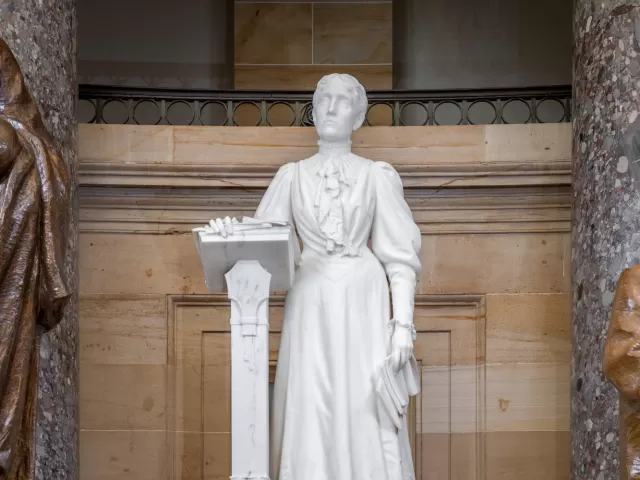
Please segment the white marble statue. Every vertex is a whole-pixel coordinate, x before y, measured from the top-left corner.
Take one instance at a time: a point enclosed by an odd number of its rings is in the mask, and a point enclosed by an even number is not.
[[[282,166],[271,183],[254,217],[264,221],[286,221],[294,225],[303,243],[303,249],[293,286],[287,296],[271,415],[270,466],[271,480],[406,480],[415,479],[406,424],[398,428],[381,405],[378,389],[381,368],[388,360],[396,372],[411,364],[415,334],[413,324],[414,294],[421,267],[419,256],[421,236],[403,195],[403,187],[398,173],[387,163],[368,160],[351,153],[351,134],[364,123],[367,106],[366,90],[350,75],[333,74],[320,79],[313,100],[313,117],[320,140],[318,153],[307,159]],[[232,233],[235,220],[227,218],[209,222],[214,231],[222,235]],[[393,300],[393,316],[391,320],[389,289]]]

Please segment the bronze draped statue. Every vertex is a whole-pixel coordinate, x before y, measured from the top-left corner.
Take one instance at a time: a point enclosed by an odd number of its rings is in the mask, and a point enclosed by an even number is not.
[[[630,480],[640,480],[640,265],[624,270],[620,277],[614,300],[604,353],[604,373],[620,392],[620,442],[622,478]]]
[[[35,405],[37,397],[40,340],[42,333],[52,328],[62,320],[64,306],[71,295],[65,280],[64,266],[69,227],[70,187],[67,167],[43,122],[37,106],[27,89],[18,64],[7,44],[0,38],[0,480],[32,480],[35,475]]]

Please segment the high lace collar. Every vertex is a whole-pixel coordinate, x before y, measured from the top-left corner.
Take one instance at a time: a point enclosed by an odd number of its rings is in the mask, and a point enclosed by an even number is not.
[[[317,153],[310,161],[311,171],[316,175],[322,178],[333,177],[337,179],[343,184],[350,187],[355,181],[353,172],[354,168],[355,158],[353,154],[349,153],[342,155],[334,155],[330,156],[322,153]]]
[[[322,140],[318,141],[319,150],[319,154],[329,157],[340,157],[351,154],[351,148],[352,142],[349,140],[342,142],[330,142]]]

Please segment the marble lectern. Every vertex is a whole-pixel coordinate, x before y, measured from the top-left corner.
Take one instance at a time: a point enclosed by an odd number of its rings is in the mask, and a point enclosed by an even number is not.
[[[198,228],[193,231],[195,243],[203,264],[208,289],[213,292],[223,291],[226,279],[226,288],[231,304],[231,334],[232,456],[232,480],[269,480],[269,359],[269,328],[268,309],[269,295],[271,291],[285,292],[292,284],[298,248],[297,241],[293,228],[284,224],[261,223],[246,219],[240,224],[236,224],[233,234],[223,237],[206,228]]]

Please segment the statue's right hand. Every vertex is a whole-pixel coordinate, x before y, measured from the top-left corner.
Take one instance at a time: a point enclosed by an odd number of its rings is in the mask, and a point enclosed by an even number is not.
[[[239,222],[234,218],[232,219],[228,216],[223,219],[221,218],[213,219],[209,221],[209,225],[215,234],[219,234],[224,237],[226,237],[233,234],[233,226]]]

